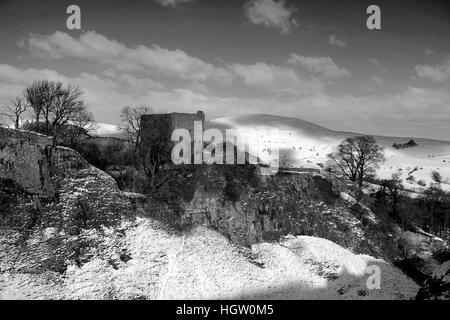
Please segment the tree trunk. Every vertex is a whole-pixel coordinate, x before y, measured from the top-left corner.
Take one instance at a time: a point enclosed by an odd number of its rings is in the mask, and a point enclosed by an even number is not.
[[[434,196],[433,196],[431,208],[430,215],[430,231],[432,234],[434,227],[434,205],[435,201]]]

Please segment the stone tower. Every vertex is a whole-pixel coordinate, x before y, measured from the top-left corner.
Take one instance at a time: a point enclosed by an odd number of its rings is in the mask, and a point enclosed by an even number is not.
[[[176,129],[186,129],[190,132],[192,141],[194,141],[194,121],[201,121],[204,129],[205,115],[201,110],[196,113],[178,113],[156,114],[150,114],[141,116],[141,131],[142,146],[144,150],[153,146],[158,145],[159,152],[163,154],[167,161],[169,160],[171,151],[175,143],[171,141],[172,132]]]

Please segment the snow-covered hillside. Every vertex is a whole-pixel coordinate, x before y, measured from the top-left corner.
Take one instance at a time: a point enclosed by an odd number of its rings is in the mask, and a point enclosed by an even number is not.
[[[93,229],[84,231],[100,243],[96,258],[81,266],[71,265],[63,276],[52,272],[40,274],[3,273],[0,279],[0,298],[17,299],[144,299],[372,299],[411,299],[417,294],[418,286],[395,267],[381,260],[365,255],[357,255],[328,240],[305,236],[291,237],[279,243],[260,243],[252,246],[253,263],[242,250],[234,246],[222,235],[204,227],[198,227],[183,235],[173,233],[160,223],[148,218],[139,218],[134,222],[124,222],[120,228],[121,234],[115,230],[107,228],[100,232]],[[369,290],[366,283],[369,275],[366,271],[369,265],[380,266],[381,276],[380,289]]]
[[[319,168],[316,164],[326,162],[327,154],[346,137],[364,134],[365,133],[357,133],[333,131],[299,119],[257,114],[235,117],[218,118],[208,121],[206,128],[217,128],[223,130],[228,128],[235,129],[241,129],[240,134],[249,140],[253,149],[260,143],[260,157],[265,161],[270,161],[270,154],[264,152],[272,143],[276,143],[280,149],[280,165],[291,167]],[[431,173],[435,170],[441,173],[444,178],[450,179],[450,142],[418,138],[413,138],[418,146],[406,149],[396,149],[391,146],[395,143],[407,143],[411,138],[375,136],[377,142],[385,148],[386,161],[379,169],[377,173],[380,178],[387,178],[396,172],[401,172],[401,177],[408,187],[413,188],[418,185],[406,183],[406,178],[410,175],[414,176],[415,181],[424,180],[428,185],[431,181]],[[443,184],[442,188],[450,190],[450,184]],[[274,129],[278,131],[277,136],[273,135]],[[271,129],[272,135],[267,137]],[[262,135],[267,132],[266,136]]]
[[[327,207],[330,186],[321,175],[305,174],[286,177],[286,181],[269,179],[272,185],[258,183],[259,193],[243,191],[240,200],[223,202],[226,185],[219,182],[215,189],[211,184],[221,180],[214,171],[204,177],[214,176],[219,179],[200,184],[189,203],[176,208],[176,216],[171,214],[170,207],[161,206],[152,200],[144,206],[144,195],[121,193],[112,177],[92,166],[76,152],[68,148],[58,147],[53,168],[59,201],[45,202],[36,221],[36,198],[20,189],[21,180],[2,188],[5,200],[2,209],[8,219],[0,221],[0,298],[23,299],[181,299],[229,298],[242,299],[409,299],[416,295],[419,286],[389,262],[356,253],[369,251],[378,255],[385,248],[383,235],[374,237],[365,230],[376,228],[376,221],[366,214],[360,221],[343,206]],[[264,219],[271,219],[264,230],[274,230],[270,225],[286,221],[302,228],[292,233],[315,235],[282,238],[272,242],[252,241],[253,247],[243,247],[238,241],[245,230],[265,225],[257,223],[256,214]],[[182,210],[191,216],[200,210],[200,214],[214,218],[193,220],[181,229],[173,222]],[[370,264],[380,267],[380,290],[369,290],[367,269]],[[241,173],[234,176],[237,181],[249,184],[247,174]],[[217,230],[206,228],[217,224],[217,219],[222,221]],[[261,203],[265,206],[254,206],[249,202]],[[37,163],[35,157],[29,157],[31,163]],[[281,208],[289,206],[289,213]]]
[[[112,124],[103,123],[99,122],[94,122],[93,125],[93,130],[92,134],[101,137],[119,137],[123,135],[123,133],[120,127],[120,126]]]
[[[280,151],[279,160],[281,166],[300,168],[312,168],[319,169],[318,163],[324,163],[327,159],[327,154],[333,151],[334,147],[347,137],[364,134],[358,133],[335,131],[299,119],[268,115],[255,114],[242,116],[219,118],[207,121],[205,128],[216,128],[222,130],[225,134],[225,129],[239,129],[238,133],[250,141],[250,153],[258,156],[264,161],[269,163],[276,155],[269,151],[271,145],[276,144]],[[402,144],[408,142],[411,138],[406,137],[395,137],[375,136],[377,142],[385,148],[386,162],[377,170],[377,175],[381,178],[389,178],[393,173],[400,172],[405,186],[411,189],[421,189],[417,182],[423,180],[428,186],[431,181],[431,171],[438,171],[448,181],[441,186],[450,191],[450,141],[443,141],[419,138],[413,138],[418,145],[414,147],[405,149],[396,149],[391,146],[395,143]],[[102,123],[95,123],[94,135],[105,137],[119,137],[124,134],[117,125]],[[405,179],[410,175],[414,177],[414,182],[411,183]]]

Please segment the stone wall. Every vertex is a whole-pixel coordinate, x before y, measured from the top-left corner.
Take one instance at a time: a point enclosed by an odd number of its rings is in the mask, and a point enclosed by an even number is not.
[[[52,140],[50,137],[31,132],[9,129],[0,127],[0,179],[11,180],[15,182],[22,187],[25,191],[45,197],[51,197],[54,193],[55,189],[51,179]]]

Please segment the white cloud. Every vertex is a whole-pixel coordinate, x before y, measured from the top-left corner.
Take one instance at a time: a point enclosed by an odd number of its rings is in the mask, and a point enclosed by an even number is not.
[[[300,65],[308,71],[313,73],[320,74],[324,76],[329,78],[338,77],[350,77],[351,75],[349,71],[344,68],[338,67],[330,57],[316,57],[300,56],[294,53],[289,57],[288,62],[295,65]]]
[[[338,47],[343,48],[345,48],[347,46],[347,42],[343,40],[338,39],[335,35],[330,35],[329,38],[329,45]]]
[[[268,64],[261,62],[249,65],[239,64],[233,64],[231,69],[239,78],[243,80],[246,85],[262,87],[276,91],[283,92],[287,92],[295,94],[301,94],[322,91],[324,86],[318,79],[309,80],[305,79],[293,70],[286,67]]]
[[[111,40],[102,35],[92,31],[87,32],[81,35],[79,39],[74,38],[68,34],[57,30],[54,34],[41,36],[32,34],[28,40],[28,46],[34,56],[58,59],[68,57],[81,58],[97,62],[122,71],[156,71],[164,74],[197,81],[205,81],[211,79],[227,83],[230,79],[230,74],[226,69],[215,66],[200,59],[191,56],[179,49],[171,50],[155,45],[150,47],[139,45],[134,48],[130,48],[114,40]]]
[[[370,78],[379,85],[382,85],[383,84],[383,80],[382,78],[375,75]]]
[[[378,60],[379,59],[373,58],[368,58],[367,60],[376,66],[380,66],[380,64]]]
[[[54,70],[44,69],[39,70],[30,68],[28,69],[19,69],[13,66],[5,64],[0,64],[0,79],[3,83],[7,83],[10,85],[20,84],[18,85],[28,84],[34,81],[39,80],[44,78],[53,81],[62,81],[66,80],[66,77],[62,76],[55,71]]]
[[[175,7],[183,3],[192,2],[195,0],[157,0],[155,1],[164,6],[171,7]]]
[[[447,58],[443,63],[436,65],[432,66],[428,65],[417,65],[415,66],[415,70],[418,76],[421,77],[429,79],[436,82],[440,82],[450,78],[450,58]]]
[[[303,118],[335,129],[359,131],[368,133],[381,132],[385,134],[408,134],[412,128],[418,128],[417,132],[425,135],[445,138],[450,120],[450,93],[445,91],[419,88],[408,88],[396,94],[376,94],[376,90],[369,95],[358,96],[347,94],[332,95],[327,92],[321,77],[338,77],[351,75],[347,70],[336,65],[332,59],[327,57],[307,57],[293,54],[288,61],[300,67],[294,67],[288,64],[278,65],[260,62],[250,64],[226,63],[218,66],[189,55],[181,50],[170,50],[154,45],[149,47],[141,45],[130,47],[94,32],[88,32],[75,39],[62,31],[46,36],[32,35],[25,44],[37,57],[59,59],[68,58],[85,59],[106,68],[97,70],[99,74],[81,73],[70,78],[50,69],[24,69],[0,63],[0,105],[12,95],[22,92],[26,85],[37,79],[48,79],[79,84],[84,91],[84,99],[99,121],[117,123],[120,110],[124,105],[148,105],[154,109],[182,112],[192,112],[202,108],[210,118],[232,114],[267,113]],[[232,85],[223,91],[230,90],[234,93],[215,92],[211,80]],[[180,78],[187,81],[163,84],[155,80],[164,81],[167,77],[158,77],[159,73]],[[440,65],[432,67],[444,72],[448,61]],[[383,81],[372,76],[374,82]]]
[[[113,123],[118,123],[120,109],[126,105],[148,105],[158,112],[168,111],[173,112],[194,112],[199,109],[205,111],[209,119],[220,116],[254,113],[267,113],[302,118],[333,129],[352,131],[364,133],[382,133],[386,135],[407,135],[432,136],[448,140],[448,124],[450,120],[450,91],[410,87],[398,93],[383,95],[372,94],[367,96],[356,96],[348,94],[330,95],[322,91],[313,91],[301,96],[296,95],[289,98],[280,98],[273,95],[267,98],[259,97],[250,98],[234,97],[220,97],[207,93],[195,92],[191,89],[181,88],[172,90],[159,88],[155,83],[126,74],[112,78],[83,73],[73,77],[68,77],[53,70],[45,69],[24,69],[0,63],[0,105],[6,102],[8,98],[23,91],[27,84],[39,79],[47,79],[79,84],[84,92],[83,98],[98,121]],[[279,79],[275,76],[274,78],[266,78],[266,85]],[[255,81],[249,73],[246,78],[249,84]],[[293,76],[283,75],[288,79]],[[262,71],[267,66],[261,66]]]
[[[280,29],[282,34],[288,34],[294,26],[298,26],[297,21],[292,16],[297,9],[293,7],[286,7],[286,0],[249,0],[244,6],[245,15],[250,22],[256,25],[262,25],[266,27]]]
[[[83,59],[107,66],[104,74],[110,77],[122,72],[130,73],[143,72],[154,78],[158,73],[192,81],[187,87],[197,88],[203,92],[207,91],[206,87],[201,85],[213,79],[216,83],[229,85],[236,81],[241,81],[248,86],[263,88],[267,91],[288,92],[295,94],[300,94],[306,91],[321,91],[324,85],[317,79],[306,79],[294,70],[284,66],[271,65],[263,62],[252,64],[229,64],[223,63],[223,66],[217,66],[191,56],[179,49],[173,50],[166,49],[156,45],[149,47],[141,45],[132,48],[92,31],[83,34],[77,39],[65,33],[58,31],[50,35],[31,35],[28,41],[28,46],[32,54],[38,57],[55,59],[72,58]],[[323,59],[315,69],[310,69],[331,77],[344,76],[350,75],[347,71],[334,65],[331,59]]]
[[[428,48],[427,47],[424,51],[425,54],[428,55],[435,55],[436,53],[436,52]]]
[[[31,68],[23,69],[4,64],[0,64],[0,106],[7,102],[10,97],[22,93],[26,86],[37,80],[45,79],[79,85],[83,92],[83,98],[90,110],[94,112],[94,115],[112,123],[117,122],[120,109],[125,105],[146,104],[154,103],[147,95],[152,96],[156,95],[164,89],[162,85],[147,78],[140,79],[128,74],[123,74],[112,79],[108,77],[104,78],[88,73],[81,73],[77,76],[73,77],[69,77],[61,74],[53,70],[45,69],[37,69]]]

